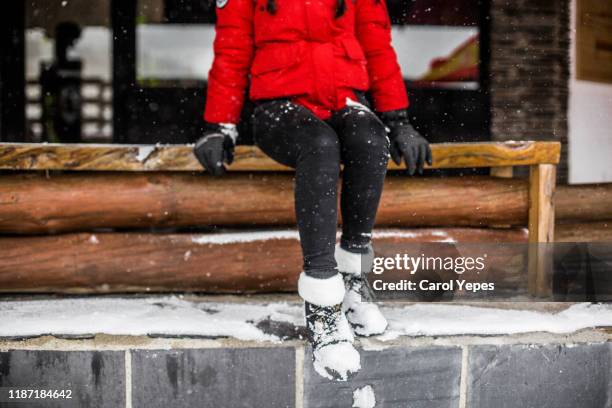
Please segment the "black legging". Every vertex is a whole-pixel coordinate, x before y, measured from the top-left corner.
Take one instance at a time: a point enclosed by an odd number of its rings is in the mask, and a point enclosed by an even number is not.
[[[295,210],[304,260],[304,271],[311,276],[319,278],[330,277],[337,273],[334,252],[337,224],[337,185],[339,177],[340,163],[344,164],[341,199],[342,227],[341,247],[355,253],[365,253],[369,244],[386,172],[389,148],[384,125],[372,111],[357,107],[348,107],[336,113],[327,121],[321,120],[306,108],[286,100],[275,100],[258,104],[255,109],[253,125],[255,142],[266,154],[279,163],[295,168]]]

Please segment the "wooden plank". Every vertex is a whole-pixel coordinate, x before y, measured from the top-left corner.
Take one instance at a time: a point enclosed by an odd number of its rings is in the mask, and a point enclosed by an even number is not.
[[[552,284],[553,270],[551,250],[549,243],[554,241],[554,198],[556,182],[556,166],[551,164],[541,164],[530,167],[529,194],[529,221],[528,225],[529,231],[529,288],[531,293],[537,296],[548,296],[552,294]]]
[[[134,292],[171,292],[194,291],[214,293],[229,293],[280,292],[295,291],[297,278],[302,268],[301,251],[296,230],[238,234],[199,234],[85,233],[30,237],[0,237],[0,292],[95,293]],[[374,234],[374,244],[378,254],[389,256],[405,249],[407,244],[423,242],[526,242],[526,229],[495,230],[468,228],[443,229],[386,230],[384,235]],[[513,279],[513,285],[524,281],[524,275]]]
[[[0,169],[13,170],[83,170],[106,171],[203,171],[192,152],[192,147],[188,145],[155,145],[71,144],[0,143]],[[459,143],[432,144],[433,164],[432,168],[458,168],[530,165],[543,163],[554,164],[558,163],[560,154],[560,144],[556,142],[521,141],[517,142]],[[263,154],[256,146],[237,146],[234,164],[229,168],[233,171],[281,171],[290,169],[275,162]],[[388,167],[393,170],[400,169],[393,163]]]
[[[27,234],[85,231],[102,228],[127,228],[217,226],[295,225],[295,217],[292,173],[233,173],[221,178],[209,177],[203,174],[171,173],[109,173],[91,172],[48,174],[27,172],[0,176],[0,233]],[[422,177],[414,178],[390,175],[386,180],[377,217],[377,226],[449,226],[526,225],[528,188],[525,180],[509,180],[480,176],[438,178]]]
[[[458,168],[481,167],[498,167],[526,165],[545,163],[555,164],[559,162],[560,152],[560,144],[556,142],[540,142],[530,141],[522,142],[460,143],[445,143],[432,145],[432,151],[434,162],[433,168]]]

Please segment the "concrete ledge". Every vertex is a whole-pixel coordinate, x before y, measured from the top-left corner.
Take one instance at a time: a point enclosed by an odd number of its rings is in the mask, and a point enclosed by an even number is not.
[[[220,406],[228,408],[250,406],[283,407],[352,407],[354,391],[370,386],[379,407],[525,407],[606,407],[612,385],[612,332],[600,329],[589,329],[567,335],[536,333],[507,336],[457,336],[401,338],[386,342],[363,339],[360,343],[363,370],[347,383],[330,382],[314,374],[309,347],[303,341],[293,340],[278,343],[227,339],[152,338],[144,336],[120,336],[98,335],[89,339],[62,339],[51,336],[0,342],[0,387],[35,385],[51,387],[70,386],[78,396],[79,406],[122,407],[167,407]]]
[[[612,385],[611,366],[612,342],[598,344],[558,345],[489,345],[454,347],[393,347],[382,350],[362,350],[363,370],[348,383],[329,382],[314,374],[308,350],[302,361],[295,353],[304,353],[301,347],[204,348],[196,349],[106,351],[13,350],[0,352],[0,387],[64,388],[74,390],[74,406],[127,407],[192,407],[196,405],[232,407],[253,406],[280,407],[347,407],[353,405],[353,391],[370,385],[379,406],[442,407],[520,407],[527,406],[582,407],[606,407]],[[304,363],[302,367],[296,367],[296,361]],[[460,385],[467,381],[467,388]]]
[[[36,320],[26,322],[27,314],[40,313],[40,305],[18,300],[2,303],[0,309],[0,327],[3,333],[17,332],[19,316],[32,338],[0,338],[0,387],[73,388],[75,407],[176,407],[211,406],[227,408],[240,407],[352,407],[356,393],[369,392],[376,400],[376,407],[521,407],[530,406],[608,408],[612,393],[612,330],[582,324],[579,329],[556,333],[531,331],[532,323],[518,326],[523,317],[536,320],[541,327],[559,328],[558,319],[570,328],[571,304],[498,304],[474,309],[446,305],[398,306],[386,305],[385,312],[392,322],[393,335],[358,340],[363,369],[347,383],[330,382],[318,376],[313,370],[309,346],[301,338],[301,304],[291,297],[264,297],[257,300],[227,297],[210,299],[192,298],[171,299],[152,296],[122,304],[117,298],[106,298],[103,307],[119,304],[114,314],[103,316],[99,309],[76,310],[74,302],[65,313],[51,303],[42,304],[55,316],[77,326],[70,334],[64,331],[68,326],[59,324],[57,336],[41,335],[55,326],[40,326],[36,337]],[[108,331],[123,332],[126,321],[141,324],[135,329],[150,335],[88,334],[89,327],[83,315]],[[599,315],[603,323],[612,316],[604,304],[602,308],[579,309],[578,317],[590,322],[588,314]],[[485,327],[496,315],[504,322],[495,328]],[[480,335],[462,333],[460,327],[480,331]],[[146,308],[128,308],[145,301]],[[22,314],[11,314],[22,306]]]

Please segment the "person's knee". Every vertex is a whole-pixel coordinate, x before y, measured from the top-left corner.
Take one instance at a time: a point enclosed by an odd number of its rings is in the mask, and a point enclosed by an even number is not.
[[[343,148],[346,152],[355,154],[366,153],[374,154],[378,153],[384,156],[388,156],[389,144],[385,127],[379,119],[371,112],[360,111],[353,115],[347,122],[343,137]]]
[[[329,165],[339,165],[340,159],[340,143],[337,135],[333,129],[323,122],[319,123],[316,122],[306,125],[302,135],[303,141],[301,145],[302,158],[313,158]]]
[[[339,140],[336,134],[333,129],[324,123],[318,125],[312,126],[312,129],[307,136],[309,139],[308,144],[311,149],[328,150],[339,150]]]

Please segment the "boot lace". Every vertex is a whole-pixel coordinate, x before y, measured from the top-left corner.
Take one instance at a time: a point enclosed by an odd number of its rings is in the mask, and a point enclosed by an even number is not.
[[[338,332],[337,324],[340,318],[342,312],[341,308],[341,304],[333,306],[319,306],[312,304],[308,304],[306,307],[306,319],[313,348],[318,348],[324,345],[334,344],[339,342],[342,340],[337,336]]]
[[[362,275],[347,274],[343,274],[345,285],[346,290],[355,293],[360,296],[361,300],[365,302],[371,301],[373,299],[371,286],[367,280],[362,277]]]

